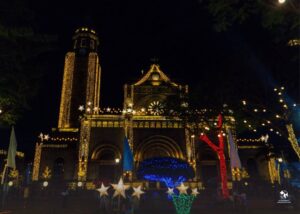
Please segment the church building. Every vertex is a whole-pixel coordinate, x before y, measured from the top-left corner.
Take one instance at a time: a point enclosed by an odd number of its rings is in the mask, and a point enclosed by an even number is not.
[[[99,40],[95,31],[89,28],[79,28],[74,33],[72,50],[65,55],[65,59],[58,124],[49,134],[41,134],[36,142],[33,175],[33,181],[49,179],[45,174],[45,170],[51,170],[51,179],[62,180],[69,182],[79,181],[84,182],[104,181],[111,182],[118,180],[121,175],[125,176],[128,182],[147,182],[138,180],[135,173],[142,161],[152,157],[173,157],[185,160],[194,168],[195,178],[190,181],[195,183],[200,187],[205,187],[210,182],[219,178],[219,159],[213,150],[203,143],[199,144],[199,139],[187,127],[179,117],[169,117],[166,111],[166,104],[168,99],[179,100],[188,95],[190,87],[172,81],[158,64],[152,64],[141,78],[132,83],[124,84],[124,90],[119,92],[124,94],[123,106],[119,108],[106,108],[101,105],[101,76],[102,72],[98,53],[99,49]],[[260,153],[266,146],[263,139],[258,139],[251,141],[236,140],[234,120],[224,120],[224,130],[231,130],[234,142],[238,149],[245,176],[259,176],[263,181],[274,182],[275,177],[273,164]],[[134,158],[134,168],[132,172],[124,172],[122,167],[124,139],[127,139]],[[225,156],[227,167],[228,182],[232,181],[234,174],[230,166],[230,154],[228,140],[225,136]]]

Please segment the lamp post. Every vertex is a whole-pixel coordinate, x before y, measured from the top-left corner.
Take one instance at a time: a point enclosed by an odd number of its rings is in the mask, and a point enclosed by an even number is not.
[[[115,171],[114,180],[116,181],[118,178],[117,174],[118,170],[118,166],[120,162],[120,159],[119,158],[115,158]]]

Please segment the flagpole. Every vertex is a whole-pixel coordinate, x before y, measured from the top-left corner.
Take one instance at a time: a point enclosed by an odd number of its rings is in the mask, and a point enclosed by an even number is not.
[[[3,173],[2,174],[1,185],[3,185],[5,180],[5,178],[7,167],[7,162],[4,167]]]

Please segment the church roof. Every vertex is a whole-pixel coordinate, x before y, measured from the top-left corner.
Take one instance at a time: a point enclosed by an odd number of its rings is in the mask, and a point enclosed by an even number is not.
[[[171,81],[169,77],[162,71],[161,72],[160,68],[158,64],[152,64],[148,72],[138,81],[134,84],[132,85],[137,86],[141,85],[144,83],[148,81],[152,82],[152,84],[155,85],[160,85],[161,82],[164,82],[173,86],[178,87],[179,85]],[[154,83],[159,83],[157,84],[153,84]]]

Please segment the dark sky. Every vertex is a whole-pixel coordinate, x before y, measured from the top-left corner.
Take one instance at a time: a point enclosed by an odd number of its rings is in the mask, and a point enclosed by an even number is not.
[[[57,35],[56,50],[47,55],[48,65],[44,72],[43,83],[36,99],[32,101],[32,110],[28,111],[17,125],[16,130],[18,136],[19,148],[27,153],[29,157],[32,156],[36,136],[41,132],[46,132],[57,125],[57,119],[65,53],[73,47],[71,38],[76,28],[85,25],[92,26],[98,33],[100,40],[99,52],[102,71],[101,102],[102,106],[114,106],[121,107],[123,95],[123,84],[135,82],[141,76],[141,70],[148,70],[150,63],[150,59],[155,57],[159,59],[162,70],[177,82],[189,84],[192,90],[199,90],[203,94],[225,90],[231,79],[240,78],[243,83],[249,81],[249,85],[265,85],[269,88],[277,82],[286,85],[293,78],[290,90],[295,100],[298,96],[297,80],[299,69],[299,64],[290,61],[289,54],[294,51],[281,44],[275,44],[272,40],[272,35],[262,28],[259,22],[249,21],[242,25],[234,25],[228,32],[218,33],[212,28],[212,18],[197,0],[166,0],[136,1],[115,0],[81,1],[43,1],[31,0],[31,6],[35,12],[36,28],[39,32]],[[247,88],[247,83],[237,87],[242,87]],[[219,84],[223,87],[218,89]],[[244,76],[252,78],[242,78]]]

